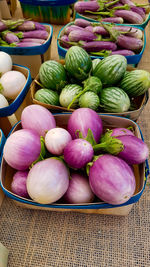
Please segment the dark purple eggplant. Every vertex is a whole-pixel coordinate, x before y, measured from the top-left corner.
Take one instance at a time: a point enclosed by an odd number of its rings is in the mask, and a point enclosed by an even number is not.
[[[69,44],[70,41],[67,35],[63,35],[63,37],[62,35],[60,39],[59,39],[61,46],[65,47],[63,48],[68,48],[72,46],[73,45]]]
[[[88,21],[84,19],[75,19],[74,24],[74,25],[84,28],[91,25],[91,22]]]
[[[41,30],[33,30],[35,31],[21,32],[16,32],[16,36],[17,35],[19,39],[26,38],[32,38],[41,39],[45,39],[45,40],[47,39],[49,34],[48,33],[47,31]]]
[[[124,21],[123,18],[118,16],[119,17],[110,17],[101,19],[102,22],[106,22],[115,23],[123,24]]]
[[[83,28],[75,25],[71,25],[71,26],[66,27],[64,31],[65,36],[66,35],[69,35],[70,32],[74,30],[85,30]]]
[[[14,43],[18,43],[19,41],[19,39],[14,33],[7,30],[2,32],[2,36],[3,40],[7,42],[9,44]]]
[[[98,52],[104,50],[109,50],[113,51],[117,49],[117,45],[115,43],[106,41],[93,41],[89,42],[80,42],[80,45],[88,52]]]
[[[87,41],[87,42],[89,41],[93,41],[99,38],[94,34],[88,31],[84,30],[85,31],[81,30],[73,30],[75,31],[71,31],[68,36],[70,41],[72,42]]]
[[[117,39],[117,45],[123,48],[134,51],[140,51],[142,49],[143,45],[143,41],[140,39],[138,39],[136,38],[123,35],[119,35]]]
[[[1,20],[0,22],[0,32],[1,32],[7,29],[6,23],[5,25]]]
[[[79,13],[84,14],[86,10],[94,12],[99,10],[100,6],[97,1],[89,1],[85,2],[79,1],[80,2],[76,2],[74,6],[75,11]]]
[[[131,56],[136,54],[134,52],[130,50],[125,49],[123,50],[119,50],[113,51],[112,50],[111,55],[116,55],[117,54],[125,56]]]
[[[137,13],[130,10],[116,10],[114,13],[115,16],[122,17],[125,21],[135,24],[142,24],[143,22],[143,18]]]
[[[29,38],[24,38],[26,39],[22,39],[21,42],[26,42],[30,43],[30,42],[34,43],[38,43],[41,44],[45,43],[45,40],[43,39]]]

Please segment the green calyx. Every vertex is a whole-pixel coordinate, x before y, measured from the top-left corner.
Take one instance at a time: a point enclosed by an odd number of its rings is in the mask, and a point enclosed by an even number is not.
[[[4,89],[1,83],[0,83],[0,92],[2,92]],[[0,77],[2,76],[0,75]],[[1,74],[1,73],[0,73]]]
[[[44,158],[46,154],[45,143],[44,137],[42,136],[40,137],[41,147],[41,151],[39,157],[38,156],[37,160],[34,161],[29,168],[30,169],[38,162],[43,160],[46,158]]]
[[[113,155],[116,155],[119,154],[122,150],[123,152],[124,146],[120,140],[114,137],[110,137],[112,136],[106,137],[105,135],[105,138],[101,139],[104,141],[99,144],[93,146],[93,148],[95,152],[100,151],[109,153]]]

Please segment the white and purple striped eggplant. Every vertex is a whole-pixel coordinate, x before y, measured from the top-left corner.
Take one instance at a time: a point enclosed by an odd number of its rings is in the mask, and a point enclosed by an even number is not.
[[[93,33],[92,33],[89,31],[83,30],[85,31],[81,30],[74,30],[70,32],[68,36],[70,41],[73,42],[85,41],[88,42],[100,39]]]
[[[139,39],[132,37],[123,35],[119,35],[117,39],[117,42],[116,42],[118,46],[129,50],[136,51],[140,51],[142,49],[143,45],[143,41],[140,39]]]
[[[98,52],[104,50],[108,50],[115,51],[117,49],[117,45],[113,42],[105,41],[93,41],[89,42],[80,42],[80,43],[82,47],[83,48],[88,52]]]
[[[74,25],[84,28],[91,25],[91,22],[88,21],[84,19],[75,19],[74,24]]]
[[[125,21],[135,24],[142,24],[143,22],[143,18],[137,13],[130,10],[115,10],[114,15],[115,16],[122,17]]]
[[[97,1],[89,1],[85,2],[79,1],[80,2],[76,2],[74,6],[75,11],[79,13],[84,14],[87,10],[90,11],[94,12],[99,10],[100,6]]]

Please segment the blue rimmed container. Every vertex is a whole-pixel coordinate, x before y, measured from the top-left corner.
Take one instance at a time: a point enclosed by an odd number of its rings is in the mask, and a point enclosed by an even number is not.
[[[65,24],[69,22],[70,22],[71,16],[73,16],[72,5],[78,0],[19,0],[21,5],[22,10],[24,18],[31,18],[36,21],[41,22],[45,22],[55,24]]]
[[[2,155],[3,149],[6,139],[4,134],[1,128],[0,131],[0,165],[1,163]]]
[[[25,56],[36,55],[41,55],[45,53],[48,49],[50,46],[53,34],[53,28],[50,24],[42,23],[42,25],[45,25],[47,32],[48,30],[49,35],[47,40],[45,40],[45,42],[39,46],[25,47],[9,47],[0,46],[0,51],[2,51],[8,53],[10,55],[21,55]]]
[[[130,56],[126,56],[127,62],[129,64],[135,66],[139,63],[141,59],[145,49],[146,45],[146,34],[144,29],[138,26],[139,27],[136,26],[136,28],[139,28],[141,31],[142,29],[143,35],[143,47],[140,53]],[[57,48],[59,56],[60,60],[61,59],[65,58],[66,52],[67,54],[67,49],[64,48],[60,45],[59,40],[60,38],[63,34],[65,30],[65,28],[69,26],[74,24],[74,22],[71,22],[69,23],[63,27],[61,29],[59,32],[57,39]],[[103,57],[97,56],[91,56],[92,59],[94,59],[98,58],[103,59]],[[132,25],[127,24],[126,26],[130,26]],[[135,27],[135,26],[131,26],[133,27]],[[120,24],[115,24],[118,25]]]
[[[20,197],[15,194],[11,192],[11,183],[15,170],[8,166],[3,157],[2,159],[0,182],[1,186],[5,194],[10,198],[14,200],[16,204],[22,207],[33,209],[47,210],[60,211],[72,211],[86,213],[108,214],[111,215],[128,215],[132,208],[133,204],[139,200],[142,195],[145,188],[146,183],[149,171],[148,161],[139,165],[134,165],[134,170],[136,181],[136,189],[134,195],[130,199],[130,200],[125,203],[121,205],[111,205],[107,203],[101,201],[92,203],[78,204],[67,204],[55,203],[46,205],[37,203],[31,199],[27,199]],[[123,127],[128,128],[126,127],[132,126],[134,130],[135,135],[143,140],[144,140],[140,128],[136,123],[131,120],[117,116],[104,115],[100,115],[103,122],[104,129],[108,128],[119,127]],[[55,114],[54,116],[56,121],[56,125],[60,127],[66,127],[70,114]],[[21,124],[19,121],[12,130],[10,134],[17,130],[21,129]]]
[[[30,83],[31,85],[32,80],[31,76],[30,71],[27,67],[15,64],[13,64],[12,70],[15,70],[20,72],[24,74],[26,78],[26,83],[24,87],[15,99],[14,101],[9,104],[9,106],[2,108],[0,108],[0,117],[6,117],[10,116],[16,112],[19,107],[20,107],[24,100],[30,88]]]
[[[87,16],[85,15],[80,14],[76,12],[75,13],[75,18],[80,18],[93,22],[98,22],[98,20],[94,19],[92,16],[88,15]],[[146,13],[146,17],[143,23],[141,24],[132,24],[132,26],[136,26],[136,27],[138,26],[144,29],[147,25],[150,19],[150,11],[147,15]],[[128,24],[124,23],[119,25],[122,25],[127,26],[129,23]],[[90,0],[84,0],[86,2]],[[148,6],[148,1],[147,4]]]

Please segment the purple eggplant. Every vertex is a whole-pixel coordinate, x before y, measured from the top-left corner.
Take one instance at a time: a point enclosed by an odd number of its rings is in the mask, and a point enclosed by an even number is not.
[[[98,52],[104,50],[109,50],[113,51],[117,49],[117,45],[115,43],[107,41],[93,41],[89,42],[80,42],[81,46],[88,52]]]
[[[74,30],[85,30],[83,28],[75,25],[71,25],[71,26],[66,27],[64,31],[65,36],[66,35],[69,35],[70,32]]]
[[[75,11],[79,13],[84,14],[87,10],[90,11],[94,12],[99,10],[100,6],[97,1],[90,1],[86,2],[78,1],[80,2],[76,2],[74,6]]]
[[[0,32],[1,32],[7,29],[6,23],[5,25],[1,20],[0,22]]]
[[[143,45],[143,41],[140,39],[138,39],[136,38],[123,35],[119,35],[117,39],[117,44],[118,46],[129,50],[136,51],[140,51],[142,49]]]
[[[62,37],[61,35],[60,41],[59,39],[61,46],[63,46],[64,48],[68,48],[72,46],[73,45],[69,44],[70,41],[67,35],[63,35]]]
[[[11,20],[0,20],[0,32],[5,31],[3,30],[8,30],[16,27],[24,22],[24,19],[21,19],[17,20],[13,20],[15,21]]]
[[[75,19],[74,24],[74,25],[84,28],[91,25],[91,22],[88,21],[84,19]]]
[[[118,16],[116,17],[110,17],[101,19],[102,22],[106,22],[115,23],[123,24],[124,20],[120,15],[120,17]]]
[[[88,41],[93,41],[99,38],[94,34],[88,31],[84,30],[85,31],[81,30],[74,30],[73,32],[72,30],[68,36],[70,41],[72,42],[85,41],[90,42]]]
[[[117,55],[115,54],[126,56],[131,56],[136,54],[134,52],[130,50],[125,49],[123,50],[119,50],[113,51],[112,50],[111,55]]]
[[[45,40],[47,39],[49,34],[48,33],[47,31],[41,30],[33,30],[35,31],[21,32],[16,32],[16,36],[17,35],[19,39],[26,38],[32,38],[41,39],[45,39]]]
[[[143,19],[144,20],[146,16],[145,12],[144,12],[143,8],[134,6],[132,8],[131,6],[131,11],[138,13]]]
[[[22,39],[21,42],[26,42],[30,43],[30,42],[34,43],[38,43],[41,44],[45,43],[45,40],[43,39],[29,38],[24,38],[26,39]]]
[[[87,30],[95,34],[98,34],[104,36],[109,36],[109,33],[103,28],[105,27],[99,26],[94,26],[96,27],[88,26],[84,29]]]
[[[127,135],[123,135],[125,136],[120,136],[116,137],[117,139],[121,141],[124,147],[124,148],[117,156],[123,159],[129,164],[138,164],[142,163],[148,158],[149,154],[149,150],[146,144],[140,139],[135,136]]]
[[[25,31],[40,30],[46,30],[45,26],[37,22],[31,21],[24,21],[21,25],[17,26],[17,27],[16,29],[20,31]]]
[[[139,29],[134,27],[126,26],[115,26],[111,28],[121,32],[126,35],[132,37],[139,38],[137,39],[142,39],[143,35],[142,30]]]
[[[16,44],[16,47],[27,47],[40,46],[41,44],[40,43],[30,42],[20,42]]]
[[[123,5],[126,4],[130,6],[131,7],[136,5],[130,0],[120,0],[120,1]]]
[[[143,23],[143,19],[138,13],[128,10],[116,10],[114,13],[115,16],[122,17],[125,21],[135,24],[141,24]]]
[[[18,43],[19,42],[19,38],[12,32],[5,30],[7,31],[3,31],[2,33],[2,37],[4,40],[5,41],[9,44],[14,43]]]
[[[93,33],[93,31],[94,27],[92,26],[88,26],[84,28],[84,29]]]

